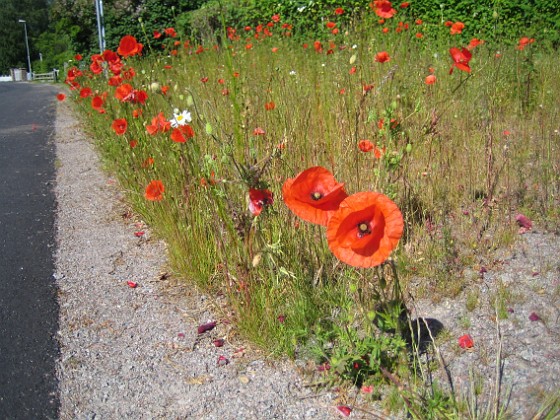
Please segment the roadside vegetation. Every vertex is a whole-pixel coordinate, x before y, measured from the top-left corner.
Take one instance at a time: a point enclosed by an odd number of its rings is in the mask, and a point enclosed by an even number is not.
[[[393,411],[406,410],[414,419],[466,417],[473,406],[425,380],[426,367],[419,363],[418,327],[408,318],[407,301],[414,280],[414,297],[453,297],[469,287],[473,279],[465,274],[465,266],[475,271],[487,264],[494,251],[511,243],[519,228],[529,229],[530,219],[554,228],[560,219],[560,174],[558,81],[560,62],[551,38],[543,41],[529,33],[509,40],[502,34],[499,14],[494,17],[494,40],[484,39],[474,27],[444,13],[429,22],[417,16],[413,5],[377,1],[369,4],[329,5],[321,10],[321,20],[297,22],[297,10],[257,15],[262,21],[227,20],[224,12],[217,25],[182,32],[171,26],[145,31],[143,38],[124,35],[115,49],[87,57],[77,55],[65,78],[87,129],[94,135],[108,168],[117,175],[134,210],[167,242],[174,272],[216,298],[221,321],[234,324],[239,335],[272,354],[313,360],[322,382],[358,388]],[[500,418],[499,407],[491,407],[487,418]],[[475,308],[478,296],[472,294],[468,304]],[[457,346],[470,347],[465,337]]]

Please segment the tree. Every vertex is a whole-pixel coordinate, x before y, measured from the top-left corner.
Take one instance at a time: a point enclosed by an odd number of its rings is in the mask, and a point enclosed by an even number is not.
[[[46,29],[48,24],[47,13],[47,0],[3,0],[0,10],[0,73],[5,74],[13,67],[27,67],[27,56],[23,24],[18,22],[20,19],[25,20],[27,27],[31,59],[37,58],[38,54],[34,41],[37,36]]]

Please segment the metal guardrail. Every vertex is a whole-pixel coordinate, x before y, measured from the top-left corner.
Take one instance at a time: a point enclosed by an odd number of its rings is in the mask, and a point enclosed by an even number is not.
[[[33,73],[33,80],[36,81],[53,81],[53,82],[57,80],[57,72],[53,71],[52,72],[44,73]]]

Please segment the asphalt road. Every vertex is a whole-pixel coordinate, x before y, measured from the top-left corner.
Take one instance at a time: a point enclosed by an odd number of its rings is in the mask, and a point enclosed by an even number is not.
[[[54,234],[56,201],[54,196],[55,168],[54,125],[56,113],[56,87],[26,83],[0,83],[0,368],[0,419],[49,419],[57,417],[58,401],[55,368],[58,350],[55,338],[58,327],[58,307],[56,297],[57,290],[53,276],[54,266],[55,238]]]

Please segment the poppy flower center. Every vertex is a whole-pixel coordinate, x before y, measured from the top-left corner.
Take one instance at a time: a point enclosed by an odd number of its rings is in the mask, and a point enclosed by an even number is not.
[[[368,223],[366,222],[361,222],[357,225],[358,231],[358,237],[361,238],[372,233],[372,232]]]
[[[316,191],[316,192],[311,193],[311,198],[316,201],[320,200],[323,196],[321,193]]]

